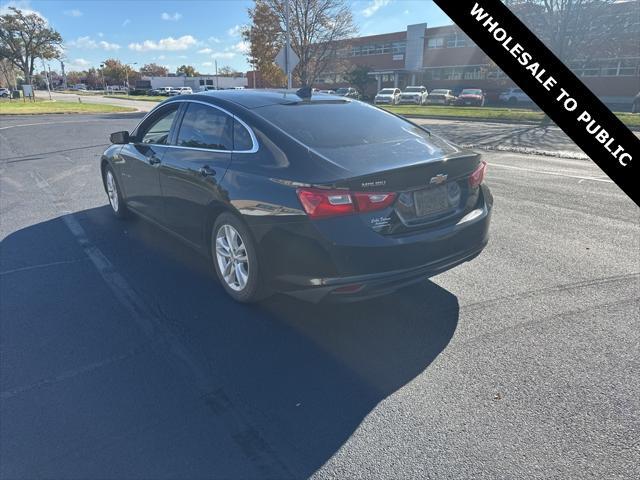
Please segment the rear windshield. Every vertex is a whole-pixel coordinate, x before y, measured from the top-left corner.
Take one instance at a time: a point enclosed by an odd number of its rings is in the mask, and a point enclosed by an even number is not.
[[[347,93],[348,93],[349,89],[347,88],[339,88],[336,92],[340,94]]]
[[[383,94],[389,94],[394,93],[395,90],[393,89],[383,89],[378,93]]]
[[[440,89],[436,89],[431,92],[433,94],[446,94],[447,92],[447,90]]]
[[[422,88],[420,87],[407,87],[405,90],[405,92],[421,92],[422,90]]]
[[[406,121],[377,108],[358,102],[310,102],[312,103],[283,104],[273,105],[256,108],[253,111],[311,148],[336,148],[399,142],[410,140],[414,141],[429,142],[431,138],[428,132]]]
[[[479,95],[483,92],[481,90],[477,89],[465,89],[462,92],[462,94],[464,94]]]
[[[456,150],[453,146],[411,123],[375,107],[359,102],[316,101],[308,103],[269,105],[252,110],[302,143],[344,167],[360,171],[365,166],[372,169],[389,167],[393,165],[414,163],[430,158],[439,157]]]

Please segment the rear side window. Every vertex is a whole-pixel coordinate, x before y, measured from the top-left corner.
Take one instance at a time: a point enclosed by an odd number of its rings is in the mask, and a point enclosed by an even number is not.
[[[177,139],[177,146],[218,150],[232,150],[233,145],[232,140],[232,136],[233,120],[231,116],[215,108],[205,105],[197,103],[189,103],[181,124]]]
[[[233,137],[233,149],[237,151],[247,151],[252,149],[253,145],[252,139],[247,129],[238,121],[234,120]]]

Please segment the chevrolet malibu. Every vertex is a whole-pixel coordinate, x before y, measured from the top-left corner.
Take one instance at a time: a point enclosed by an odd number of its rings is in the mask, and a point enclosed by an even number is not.
[[[238,302],[250,302],[277,291],[310,301],[362,299],[384,294],[451,268],[476,257],[487,243],[493,197],[484,182],[486,164],[477,153],[465,151],[409,121],[356,100],[330,95],[305,96],[289,91],[233,91],[229,90],[179,96],[166,100],[151,111],[132,132],[117,132],[111,135],[112,144],[101,157],[101,174],[113,213],[120,218],[132,212],[155,223],[209,257],[225,291]]]

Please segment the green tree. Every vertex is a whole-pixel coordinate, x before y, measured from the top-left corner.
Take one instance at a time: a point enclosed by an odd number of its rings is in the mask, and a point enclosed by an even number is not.
[[[29,83],[34,71],[36,59],[48,59],[59,58],[62,41],[61,35],[47,24],[43,18],[34,13],[25,14],[20,10],[14,7],[8,7],[9,13],[0,16],[0,58],[6,58],[24,73],[26,83]]]
[[[176,74],[183,74],[188,77],[192,77],[200,75],[199,74],[192,65],[182,65],[176,69]]]
[[[345,74],[345,78],[347,82],[355,87],[361,94],[365,93],[367,85],[373,81],[372,77],[367,74],[371,71],[369,66],[356,66],[349,71]]]
[[[223,66],[218,69],[218,74],[219,76],[228,77],[232,77],[240,75],[239,72],[238,72],[231,67],[229,66]]]

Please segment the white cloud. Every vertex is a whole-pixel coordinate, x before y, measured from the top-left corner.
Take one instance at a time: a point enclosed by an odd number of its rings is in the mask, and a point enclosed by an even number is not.
[[[371,0],[367,7],[361,11],[362,15],[366,17],[370,17],[376,13],[379,9],[389,4],[391,0]]]
[[[76,71],[83,70],[90,66],[91,64],[92,63],[82,58],[78,58],[68,62],[65,62],[65,69],[67,72],[72,71]]]
[[[0,6],[0,15],[4,15],[10,13],[14,13],[9,10],[10,7],[16,8],[26,15],[33,14],[37,15],[48,23],[48,20],[38,11],[32,8],[29,0],[12,0],[8,2],[3,2]]]
[[[89,36],[83,36],[69,42],[68,43],[69,46],[78,48],[87,49],[93,49],[97,48],[97,43]]]
[[[100,48],[107,51],[112,51],[117,50],[121,48],[119,44],[104,41],[97,42],[89,36],[84,36],[68,42],[68,46],[83,49],[93,49]]]
[[[150,40],[146,40],[141,43],[130,43],[128,46],[129,49],[137,51],[162,50],[165,51],[176,51],[185,50],[197,44],[197,40],[192,35],[185,35],[178,38],[169,37],[161,39],[157,42]]]
[[[178,12],[176,12],[172,14],[166,13],[168,12],[163,12],[161,15],[161,19],[167,21],[177,21],[181,19],[183,15]]]
[[[226,52],[214,52],[211,56],[211,58],[216,59],[230,59],[234,57],[235,57],[236,53],[228,51],[224,51]]]
[[[207,62],[203,62],[202,61],[201,66],[209,67],[213,66],[213,62],[205,61]]]
[[[221,43],[221,41],[218,37],[212,36],[213,37],[209,37],[208,40],[211,43]]]
[[[227,33],[230,36],[234,37],[240,35],[241,32],[244,26],[236,24],[238,25],[236,25],[228,30]]]
[[[122,27],[125,27],[131,23],[131,20],[129,18],[125,19],[122,23]]]
[[[98,45],[99,45],[99,47],[107,51],[111,51],[118,50],[122,47],[118,44],[104,41],[100,41]]]
[[[202,54],[209,54],[213,52],[214,51],[210,48],[205,48],[198,50],[197,53]]]
[[[103,32],[99,32],[97,33],[98,37],[102,38],[104,35],[104,33]]]
[[[80,17],[84,14],[78,9],[73,9],[69,10],[65,10],[64,13],[67,16],[76,17]]]

